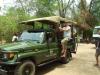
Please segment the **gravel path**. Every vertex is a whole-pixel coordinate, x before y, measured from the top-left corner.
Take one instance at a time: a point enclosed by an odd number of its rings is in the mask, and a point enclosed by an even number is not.
[[[39,69],[37,73],[37,75],[100,75],[100,67],[96,67],[94,66],[95,62],[95,56],[94,58],[95,50],[95,46],[92,44],[79,44],[78,51],[77,49],[77,53],[75,56],[73,53],[73,59],[67,64],[62,64],[55,62],[51,64],[44,66],[40,68]]]

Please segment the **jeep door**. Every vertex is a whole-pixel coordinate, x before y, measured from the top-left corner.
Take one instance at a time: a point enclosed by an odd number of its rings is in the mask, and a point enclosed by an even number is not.
[[[59,53],[59,49],[57,45],[59,45],[57,43],[56,34],[53,32],[51,32],[47,35],[49,35],[47,41],[49,42],[47,42],[49,53],[49,59],[53,59],[57,58],[57,57]]]

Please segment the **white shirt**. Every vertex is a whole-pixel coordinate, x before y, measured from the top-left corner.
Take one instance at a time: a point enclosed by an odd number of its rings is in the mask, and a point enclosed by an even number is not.
[[[64,38],[71,38],[71,27],[69,26],[65,26],[67,27],[63,27],[64,33]]]

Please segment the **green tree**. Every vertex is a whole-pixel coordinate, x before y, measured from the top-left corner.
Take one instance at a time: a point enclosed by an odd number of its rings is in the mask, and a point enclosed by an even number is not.
[[[9,33],[16,31],[21,31],[25,29],[26,28],[28,27],[20,25],[17,24],[24,20],[30,19],[36,17],[43,17],[47,16],[58,15],[64,17],[65,17],[74,21],[75,21],[84,28],[90,27],[94,27],[94,26],[96,22],[95,20],[96,20],[94,16],[92,11],[93,9],[93,1],[95,0],[91,0],[91,2],[89,6],[86,1],[87,0],[16,0],[15,6],[10,8],[5,15],[0,17],[1,19],[2,17],[2,21],[0,23],[0,28],[4,34],[9,31],[11,32]],[[2,30],[6,28],[7,27],[9,28],[5,31]],[[5,20],[6,18],[6,22]],[[11,28],[13,29],[10,29]]]
[[[22,9],[18,8],[10,7],[12,8],[9,8],[6,14],[2,16],[0,16],[0,33],[1,37],[0,35],[1,39],[3,38],[8,42],[10,42],[13,34],[16,32],[20,32],[27,28],[27,27],[23,25],[19,25],[20,22],[24,20],[26,20],[30,18],[30,15],[26,14]]]
[[[16,17],[13,15],[15,15],[14,12],[11,11],[12,9],[13,8],[9,9],[8,13],[3,16],[0,17],[0,22],[1,20],[0,25],[1,30],[0,28],[1,32],[1,37],[2,37],[8,41],[11,40],[11,35],[15,32],[19,30],[17,30]]]
[[[100,21],[100,0],[91,0],[90,7],[90,11],[94,17],[95,17],[98,22],[96,23],[95,24],[95,25],[99,25],[100,23],[99,19]]]

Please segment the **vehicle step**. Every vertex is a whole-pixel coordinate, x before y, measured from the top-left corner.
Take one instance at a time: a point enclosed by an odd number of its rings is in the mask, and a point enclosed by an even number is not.
[[[57,59],[52,59],[54,60],[48,61],[46,62],[38,65],[38,67],[40,67],[47,64],[51,63],[55,61],[57,61]]]

